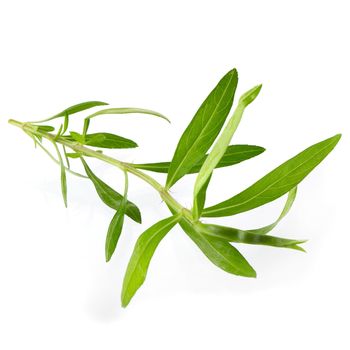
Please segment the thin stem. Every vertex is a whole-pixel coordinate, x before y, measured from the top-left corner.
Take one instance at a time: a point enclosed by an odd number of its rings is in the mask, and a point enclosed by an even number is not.
[[[124,201],[127,201],[128,188],[129,184],[128,179],[128,175],[127,171],[124,171],[125,180],[124,189]]]
[[[69,171],[70,167],[70,162],[68,157],[67,155],[66,148],[63,144],[63,149],[66,162],[67,166],[66,170],[67,168]]]
[[[49,157],[51,159],[57,164],[60,165],[60,162],[52,155],[50,151],[39,142],[36,142],[36,143]],[[77,177],[88,179],[88,177],[84,175],[74,171],[67,167],[65,167],[66,171],[72,174],[72,175],[79,176]]]
[[[54,141],[75,151],[83,155],[93,157],[117,167],[125,172],[131,173],[144,181],[154,188],[170,209],[178,213],[181,213],[185,219],[191,222],[195,221],[190,211],[184,207],[172,197],[168,190],[153,178],[142,171],[136,168],[131,164],[122,162],[105,154],[100,153],[84,146],[75,141],[66,140],[66,138],[60,137],[55,140],[55,136],[47,132],[37,130],[27,123],[23,123],[13,120],[9,120],[9,123],[33,134],[38,135],[51,141],[52,142]]]

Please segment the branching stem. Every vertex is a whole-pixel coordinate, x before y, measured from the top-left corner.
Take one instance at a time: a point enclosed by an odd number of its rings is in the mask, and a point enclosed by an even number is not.
[[[20,128],[27,133],[39,136],[53,142],[55,142],[69,148],[78,153],[95,158],[110,164],[120,169],[125,172],[131,173],[149,184],[157,191],[164,202],[173,210],[182,214],[184,218],[191,222],[195,221],[193,218],[191,211],[184,207],[170,194],[168,190],[153,178],[142,171],[136,168],[131,163],[125,163],[114,158],[84,146],[75,141],[70,141],[63,137],[56,137],[56,135],[43,131],[38,130],[29,123],[24,123],[11,119],[10,118],[9,123]],[[56,159],[52,158],[57,162]],[[66,169],[71,172],[73,171]]]

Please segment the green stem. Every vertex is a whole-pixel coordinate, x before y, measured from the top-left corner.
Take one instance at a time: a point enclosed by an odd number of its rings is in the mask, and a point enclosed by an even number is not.
[[[16,126],[27,132],[37,135],[49,140],[49,141],[58,143],[71,149],[74,151],[83,155],[93,157],[117,167],[125,172],[131,173],[144,181],[153,187],[157,191],[164,202],[172,209],[178,213],[181,213],[185,219],[193,223],[194,221],[191,211],[184,207],[173,198],[167,189],[154,179],[142,171],[136,168],[131,164],[122,162],[116,159],[88,148],[74,141],[67,140],[66,138],[59,137],[55,140],[56,136],[47,132],[36,130],[30,123],[24,123],[10,119],[8,122],[12,125]]]
[[[36,143],[56,164],[60,165],[60,162],[52,155],[50,151],[39,142]],[[87,179],[88,177],[72,170],[69,168],[65,166],[66,171],[78,177]]]

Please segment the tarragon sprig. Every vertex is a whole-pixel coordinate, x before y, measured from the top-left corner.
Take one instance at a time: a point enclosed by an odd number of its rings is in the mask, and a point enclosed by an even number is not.
[[[298,185],[333,149],[341,138],[340,133],[309,147],[273,170],[245,190],[218,204],[205,208],[206,193],[215,169],[231,166],[254,157],[265,151],[263,147],[252,145],[231,145],[231,140],[242,119],[245,109],[258,97],[262,85],[258,85],[242,95],[234,111],[226,124],[226,120],[231,110],[238,81],[238,73],[234,68],[223,77],[202,104],[181,137],[170,162],[145,163],[134,164],[121,161],[104,153],[101,149],[114,149],[133,148],[139,146],[134,141],[112,133],[88,133],[91,119],[104,115],[139,113],[162,118],[168,120],[164,115],[148,109],[138,108],[110,108],[99,110],[85,117],[81,133],[69,129],[69,122],[72,115],[93,108],[100,108],[108,103],[97,101],[85,102],[72,106],[53,116],[39,121],[25,123],[9,119],[9,123],[20,128],[60,166],[62,193],[65,205],[67,205],[67,173],[91,180],[99,197],[104,203],[115,211],[108,229],[105,248],[106,262],[112,258],[124,226],[125,216],[141,224],[141,212],[137,205],[128,199],[128,173],[137,176],[155,189],[171,212],[171,216],[156,223],[142,233],[137,241],[125,274],[122,290],[121,303],[125,308],[145,280],[150,261],[158,245],[174,226],[179,225],[210,261],[223,270],[232,274],[247,277],[257,277],[253,268],[232,243],[263,245],[305,251],[300,245],[306,240],[280,238],[269,234],[287,214],[295,200]],[[276,199],[288,193],[285,204],[277,220],[267,226],[245,230],[202,222],[202,218],[230,216],[254,209]],[[125,175],[124,193],[120,194],[97,176],[89,166],[89,158],[95,158],[120,169]],[[185,175],[198,173],[193,190],[193,208],[185,208],[170,193],[170,188]],[[167,177],[164,186],[144,171],[164,173]],[[72,170],[70,159],[82,162],[86,175]],[[61,118],[62,123],[56,133],[54,126],[45,123]],[[57,154],[57,158],[50,152],[44,142],[52,144]]]

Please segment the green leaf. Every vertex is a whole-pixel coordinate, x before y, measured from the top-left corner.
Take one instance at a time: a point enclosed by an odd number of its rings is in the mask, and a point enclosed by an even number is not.
[[[83,144],[85,143],[85,139],[84,139],[83,135],[80,134],[76,132],[72,131],[71,130],[70,135],[64,136],[64,138],[70,141],[76,141],[81,144]]]
[[[117,192],[96,176],[89,167],[86,162],[82,157],[81,160],[83,164],[87,175],[90,179],[94,185],[97,192],[101,200],[108,206],[116,210],[118,210],[123,200],[123,196]],[[139,209],[133,202],[127,201],[125,214],[137,223],[141,223],[141,214]]]
[[[265,150],[264,148],[259,146],[245,145],[230,145],[226,150],[223,156],[215,168],[220,168],[230,166],[236,164],[254,157],[264,152]],[[159,162],[157,163],[133,164],[133,166],[137,168],[151,171],[161,173],[168,173],[170,164],[170,162]],[[187,173],[189,174],[198,173],[208,155],[206,155]]]
[[[70,115],[86,110],[97,106],[108,105],[108,103],[97,101],[87,101],[89,102],[85,102],[81,103],[71,106],[59,113],[52,117],[50,118],[52,119],[60,117],[64,117],[66,114],[69,115]]]
[[[64,136],[65,139],[72,141],[76,141],[82,144],[94,147],[107,148],[111,149],[134,148],[139,146],[135,142],[131,140],[114,134],[108,133],[98,133],[88,134],[84,136],[78,133],[74,132],[70,132],[70,135]]]
[[[55,137],[54,138],[55,141],[60,137],[63,129],[63,125],[61,124],[57,133]]]
[[[126,209],[127,200],[128,184],[128,177],[125,171],[125,185],[124,196],[119,207],[110,224],[108,229],[105,246],[105,250],[106,262],[110,260],[115,250],[120,236],[122,231]]]
[[[97,106],[108,105],[108,103],[97,101],[88,101],[71,106],[59,113],[51,117],[38,121],[33,121],[29,123],[39,123],[48,121],[62,117],[65,117],[65,123],[69,122],[68,121],[67,118],[68,116]]]
[[[190,123],[184,132],[179,141],[169,168],[166,185],[168,189],[182,177],[190,172],[194,164],[197,164],[204,156],[218,135],[224,123],[231,108],[238,80],[237,69],[233,69],[224,76],[202,104]]]
[[[262,86],[260,85],[253,88],[241,96],[238,105],[223,131],[217,140],[212,149],[201,168],[196,180],[194,188],[194,201],[196,202],[197,195],[208,179],[211,175],[213,171],[224,155],[229,144],[241,120],[243,113],[245,109],[258,95],[260,91]]]
[[[283,209],[280,215],[276,221],[271,224],[257,229],[247,230],[246,231],[246,232],[263,235],[266,234],[276,227],[279,222],[287,215],[291,208],[294,202],[297,192],[297,187],[296,187],[289,191],[287,199]]]
[[[61,189],[65,207],[67,207],[67,186],[66,175],[66,171],[61,154],[57,145],[53,140],[53,144],[56,150],[60,167],[61,173],[60,171],[61,177]]]
[[[177,215],[161,220],[143,232],[137,241],[132,255],[128,264],[123,283],[121,299],[123,307],[126,307],[136,292],[144,282],[146,277],[148,268],[153,255],[160,242],[165,236],[177,223],[180,217]]]
[[[256,277],[256,272],[247,261],[240,253],[240,252],[227,241],[206,235],[201,232],[198,227],[195,227],[183,219],[180,221],[180,225],[185,232],[201,250],[211,262],[226,272],[237,275],[247,277]]]
[[[283,248],[288,248],[303,251],[305,250],[297,245],[306,242],[306,240],[294,240],[271,236],[248,232],[248,231],[218,225],[197,223],[197,225],[199,230],[203,233],[209,236],[224,240],[229,242],[244,243],[246,244],[263,245],[278,247]]]
[[[308,148],[270,172],[250,187],[233,197],[225,201],[205,209],[202,216],[209,217],[217,217],[234,215],[243,212],[253,209],[270,202],[278,198],[288,192],[304,179],[334,148],[342,135],[339,134],[316,144]]]
[[[79,158],[82,156],[80,155],[82,154],[78,153],[67,152],[66,155],[67,157],[75,159],[75,158]]]
[[[161,114],[155,111],[146,109],[136,108],[108,108],[89,115],[86,119],[90,119],[100,115],[113,114],[146,114],[156,116],[166,120],[166,121],[171,122],[168,118]]]
[[[51,132],[55,130],[55,128],[51,126],[47,125],[34,125],[36,126],[38,131],[47,132]]]
[[[106,262],[109,262],[115,250],[120,236],[122,231],[124,221],[125,211],[125,205],[123,201],[122,203],[113,217],[110,223],[107,234],[105,246],[105,250]]]
[[[95,133],[93,134],[89,134],[85,136],[85,144],[89,146],[104,148],[116,149],[127,148],[134,148],[139,146],[132,140],[113,134],[109,133]]]
[[[61,175],[61,184],[62,194],[65,206],[66,208],[67,206],[67,188],[66,171],[62,160],[60,161]]]
[[[64,116],[64,122],[63,126],[62,135],[67,131],[69,123],[69,114],[66,112]]]
[[[196,201],[195,201],[193,209],[193,213],[194,219],[198,219],[201,215],[202,212],[205,205],[206,196],[206,192],[210,181],[211,179],[211,175],[207,180],[203,187],[202,187],[197,195]]]
[[[62,148],[63,147],[64,154],[67,167],[67,169],[70,169],[70,164],[69,157],[68,157],[66,148],[63,144]]]

